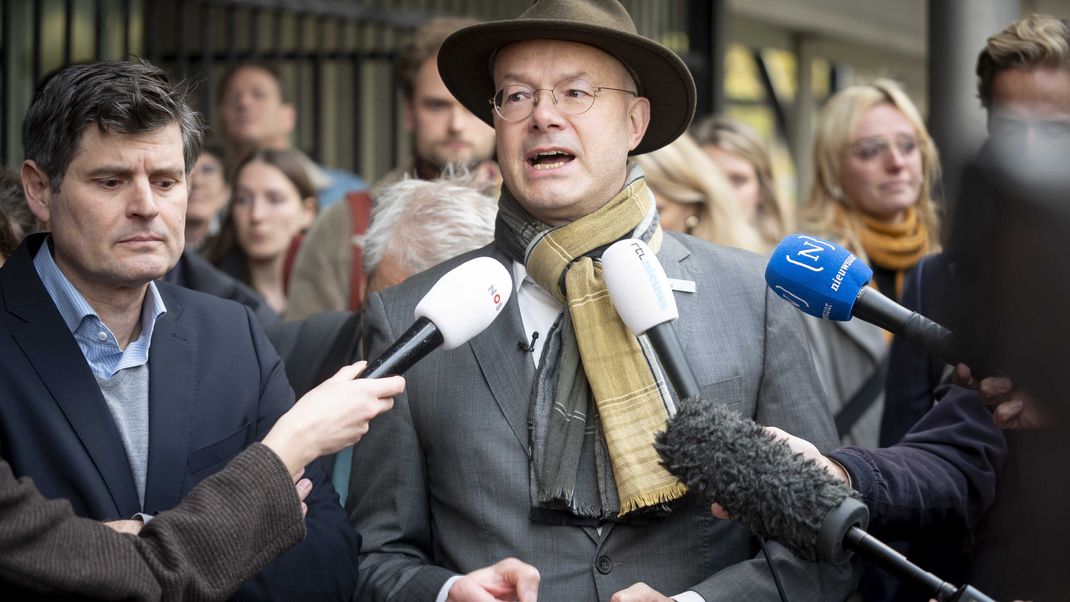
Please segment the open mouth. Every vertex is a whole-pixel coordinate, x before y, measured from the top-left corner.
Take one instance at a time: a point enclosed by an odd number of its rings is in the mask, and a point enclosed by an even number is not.
[[[540,152],[528,158],[528,162],[536,169],[541,170],[545,170],[554,169],[562,166],[575,159],[574,155],[558,151],[550,151],[546,152]]]

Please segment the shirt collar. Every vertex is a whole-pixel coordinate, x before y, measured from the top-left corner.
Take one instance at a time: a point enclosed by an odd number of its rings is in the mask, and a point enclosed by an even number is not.
[[[84,297],[58,267],[51,252],[52,240],[50,235],[41,246],[34,259],[34,265],[43,284],[60,313],[69,330],[74,333],[86,317],[93,317],[99,320],[99,316]],[[141,318],[142,336],[150,340],[156,320],[167,311],[154,281],[149,281],[145,299],[142,305]]]

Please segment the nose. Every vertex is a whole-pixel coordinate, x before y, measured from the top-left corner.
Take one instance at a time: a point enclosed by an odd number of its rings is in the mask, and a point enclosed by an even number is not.
[[[889,171],[897,171],[906,165],[906,159],[903,153],[896,145],[892,144],[888,148],[885,158],[885,164]]]
[[[249,201],[249,220],[254,223],[261,221],[265,215],[267,203],[262,201],[260,198],[254,198]]]
[[[551,89],[538,89],[533,92],[534,98],[533,100],[534,104],[531,116],[532,118],[532,127],[538,129],[543,130],[562,127],[563,114],[558,110],[556,100]],[[540,96],[540,92],[545,92],[549,98],[549,102],[545,102]]]
[[[131,217],[135,217],[152,218],[159,214],[159,207],[153,191],[151,183],[146,179],[139,179],[131,189],[130,196],[127,203],[127,214]]]

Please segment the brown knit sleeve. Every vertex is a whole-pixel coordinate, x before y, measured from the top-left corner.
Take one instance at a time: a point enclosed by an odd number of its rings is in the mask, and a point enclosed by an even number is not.
[[[146,600],[226,597],[273,558],[302,539],[306,530],[293,483],[280,459],[268,448],[257,442],[235,457],[226,467],[194,488],[178,507],[162,513],[143,528],[139,537],[120,534],[94,521],[76,517],[66,501],[44,499],[27,479],[16,480],[7,464],[0,459],[0,573],[0,591],[21,588],[44,592],[91,593],[98,597]]]
[[[194,488],[177,507],[160,514],[143,528],[137,543],[138,549],[164,587],[164,599],[224,598],[282,552],[300,541],[305,536],[305,526],[294,484],[283,463],[271,449],[259,443],[255,443],[237,456],[221,471],[211,476]]]

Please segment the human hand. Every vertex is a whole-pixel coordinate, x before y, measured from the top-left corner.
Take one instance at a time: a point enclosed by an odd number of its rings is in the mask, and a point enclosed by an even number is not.
[[[304,474],[304,468],[302,468],[292,477],[295,484],[295,489],[300,501],[301,512],[303,517],[307,516],[307,511],[308,509],[305,500],[311,491],[313,486],[311,481],[308,479],[302,478]]]
[[[955,368],[953,375],[953,382],[958,385],[976,390],[984,403],[992,411],[994,424],[1001,429],[1010,430],[1023,430],[1044,428],[1051,423],[1051,418],[1046,410],[1035,401],[1026,391],[1015,387],[1012,379],[1002,376],[986,377],[979,380],[973,375],[969,366],[960,363]]]
[[[672,599],[667,597],[656,591],[645,583],[639,582],[623,590],[617,592],[610,598],[610,602],[672,602]]]
[[[134,535],[138,535],[144,523],[140,520],[125,519],[127,520],[120,520],[108,521],[101,523],[106,526],[120,533],[126,533]]]
[[[393,407],[393,397],[404,390],[404,379],[399,376],[376,379],[357,379],[367,362],[359,362],[342,368],[334,375],[306,394],[278,420],[262,442],[275,451],[293,474],[317,457],[336,452],[358,441],[369,430],[369,422],[376,416]]]
[[[447,602],[482,602],[505,601],[536,602],[540,575],[536,568],[515,558],[507,558],[489,566],[469,573],[451,585],[447,598]]]
[[[762,428],[776,440],[787,444],[793,454],[801,455],[804,460],[812,460],[828,474],[846,484],[850,484],[849,476],[843,467],[825,456],[809,441],[792,435],[785,431],[776,427],[766,426]],[[718,518],[725,519],[732,518],[719,503],[714,503],[711,507],[712,514]]]

